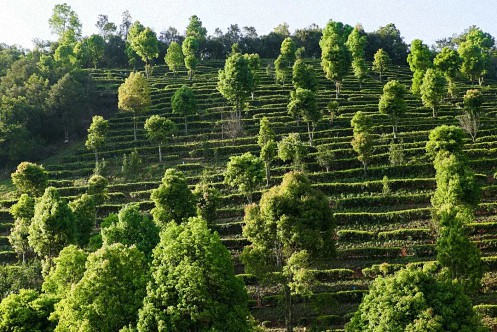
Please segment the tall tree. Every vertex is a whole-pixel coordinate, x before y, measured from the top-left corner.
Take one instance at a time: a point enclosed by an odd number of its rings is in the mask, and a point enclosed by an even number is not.
[[[44,195],[36,202],[34,215],[29,230],[29,235],[28,240],[35,253],[45,260],[47,264],[46,268],[50,267],[53,258],[57,256],[60,250],[65,246],[76,242],[77,238],[76,227],[73,214],[67,203],[61,198],[59,193],[55,187],[48,187],[45,191]]]
[[[167,169],[162,179],[162,182],[160,186],[152,191],[151,198],[155,205],[151,212],[154,218],[154,220],[159,226],[163,226],[172,221],[179,223],[195,215],[195,198],[189,188],[183,173],[174,169]]]
[[[210,331],[247,332],[252,330],[248,319],[250,315],[247,305],[247,295],[242,281],[235,276],[233,265],[229,251],[225,248],[216,232],[212,233],[207,227],[207,223],[199,218],[190,218],[187,223],[179,225],[170,222],[161,234],[161,239],[153,254],[152,277],[147,286],[147,294],[143,302],[143,308],[139,311],[138,331],[157,331],[161,330],[176,331]]]
[[[334,225],[332,214],[327,197],[322,193],[312,187],[310,182],[303,173],[291,172],[284,175],[281,185],[273,187],[262,195],[259,205],[250,205],[246,207],[244,220],[243,235],[252,243],[244,248],[241,258],[245,265],[247,273],[252,273],[262,280],[277,282],[283,287],[287,331],[293,331],[292,305],[292,294],[307,295],[311,293],[310,285],[311,281],[311,276],[308,270],[316,259],[328,257],[334,253],[333,233]]]
[[[300,139],[300,135],[297,133],[291,133],[284,137],[283,137],[281,141],[277,143],[278,157],[280,159],[283,161],[292,161],[294,170],[299,170],[303,171],[305,166],[304,160],[307,156],[308,152],[308,146],[305,146],[303,142]]]
[[[392,123],[394,139],[398,138],[397,137],[397,129],[399,120],[404,114],[406,110],[406,105],[405,98],[406,90],[405,85],[396,80],[392,80],[385,84],[383,88],[383,93],[380,98],[379,103],[379,112],[390,117]]]
[[[85,193],[76,199],[70,202],[69,206],[74,216],[76,230],[77,236],[77,242],[80,246],[85,247],[88,243],[96,225],[96,201],[94,197]]]
[[[411,89],[413,93],[418,95],[420,92],[420,88],[422,83],[423,77],[427,69],[432,67],[431,57],[431,53],[427,45],[423,44],[421,40],[416,39],[411,42],[410,52],[407,58],[407,61],[409,64],[410,69],[413,74]]]
[[[131,72],[129,76],[124,83],[119,86],[118,93],[118,108],[123,111],[132,113],[133,115],[134,140],[137,141],[136,130],[136,117],[137,113],[141,113],[149,109],[151,104],[150,89],[147,80],[141,73]]]
[[[164,117],[157,115],[153,115],[146,120],[144,126],[146,133],[147,137],[152,141],[157,142],[159,149],[159,162],[162,162],[162,153],[161,148],[167,139],[173,135],[176,131],[176,124],[172,121]]]
[[[358,155],[358,159],[363,165],[365,175],[373,152],[373,139],[370,133],[372,122],[371,118],[366,114],[361,111],[357,111],[351,121],[351,125],[353,128],[353,139],[351,142],[353,149]]]
[[[16,171],[10,175],[13,183],[16,187],[17,191],[22,194],[25,193],[36,197],[41,196],[44,192],[48,184],[48,174],[45,169],[41,166],[30,162],[21,162],[17,167]]]
[[[307,89],[298,88],[296,91],[292,91],[289,104],[287,106],[289,113],[294,117],[300,117],[307,123],[309,140],[309,145],[312,146],[313,144],[314,131],[318,121],[322,118],[323,115],[321,110],[318,106],[316,94],[315,92]]]
[[[495,43],[495,41],[493,37],[487,33],[485,33],[480,29],[476,27],[470,27],[469,31],[462,37],[464,37],[458,48],[458,52],[462,60],[461,72],[473,82],[478,79],[480,85],[482,85],[484,76],[487,72],[487,66],[489,62],[489,53]]]
[[[73,36],[77,38],[81,36],[81,30],[82,26],[76,13],[68,4],[64,3],[55,5],[53,10],[52,15],[49,20],[49,26],[53,34],[58,35],[61,39],[68,31],[72,32]]]
[[[109,21],[108,16],[108,15],[99,14],[98,17],[97,23],[95,25],[99,31],[99,35],[106,41],[107,41],[111,38],[110,37],[114,35],[117,30],[117,27],[115,23]]]
[[[182,52],[181,47],[176,41],[172,41],[169,45],[167,52],[165,56],[165,61],[170,71],[171,70],[176,76],[176,72],[177,74],[179,68],[183,65],[184,61],[184,57]]]
[[[183,41],[182,46],[182,52],[184,56],[184,60],[185,66],[188,70],[188,76],[190,81],[191,81],[196,68],[198,64],[197,54],[199,47],[199,43],[197,39],[193,36],[189,36]]]
[[[453,97],[455,96],[456,90],[455,80],[460,70],[462,60],[459,55],[457,51],[449,48],[450,47],[444,47],[440,53],[436,55],[433,61],[434,67],[443,73],[447,81],[447,91],[450,96]]]
[[[98,65],[103,59],[105,51],[105,40],[99,35],[94,34],[90,36],[85,38],[84,38],[79,42],[75,45],[74,52],[75,56],[83,66],[88,68],[92,66],[96,69]]]
[[[240,156],[231,156],[224,174],[224,183],[225,183],[233,187],[238,187],[239,192],[245,195],[249,203],[252,203],[252,197],[253,191],[259,187],[264,177],[263,162],[264,161],[248,152]]]
[[[462,128],[472,137],[474,143],[479,129],[480,123],[480,118],[482,114],[482,106],[484,99],[482,94],[479,90],[471,89],[467,90],[463,98],[463,114],[459,118],[460,123]]]
[[[188,129],[187,120],[188,116],[194,115],[198,111],[197,100],[194,92],[192,88],[188,87],[187,85],[183,85],[183,86],[175,91],[171,99],[171,105],[173,114],[183,116],[184,120],[185,136],[188,135]]]
[[[282,41],[280,49],[280,54],[274,63],[276,72],[277,80],[285,84],[286,79],[289,75],[289,72],[293,62],[295,61],[295,57],[296,45],[292,38],[288,37]]]
[[[348,48],[352,56],[352,68],[355,76],[359,82],[360,88],[362,87],[362,83],[367,73],[367,68],[365,62],[365,49],[367,42],[367,37],[361,24],[357,24],[354,28],[348,37],[346,45]]]
[[[435,118],[437,114],[437,108],[441,103],[446,90],[446,81],[443,75],[438,71],[431,68],[426,70],[423,79],[422,84],[420,87],[420,92],[422,101],[425,106],[432,108],[432,114]]]
[[[335,22],[330,20],[327,25],[323,30],[323,35],[319,43],[322,51],[321,60],[321,65],[325,73],[326,78],[335,82],[336,88],[336,98],[338,99],[340,92],[341,84],[344,77],[348,72],[351,64],[351,55],[346,46],[347,39],[352,29],[349,25],[344,25],[340,22]]]
[[[14,225],[10,231],[9,237],[9,241],[16,253],[21,255],[23,263],[25,263],[25,256],[30,250],[28,239],[29,233],[29,227],[34,214],[34,208],[35,200],[27,194],[22,194],[19,199],[18,202],[11,206],[10,213],[14,219]]]
[[[58,324],[55,331],[79,331],[83,330],[108,332],[115,331],[136,321],[137,313],[142,304],[142,300],[146,293],[147,265],[144,254],[135,247],[128,247],[119,243],[101,247],[102,248],[90,254],[87,259],[86,270],[81,279],[55,307],[55,314],[58,319]]]
[[[263,117],[260,122],[259,132],[258,139],[258,144],[261,149],[260,156],[261,160],[264,162],[265,166],[266,186],[269,186],[271,164],[276,156],[277,152],[277,145],[275,141],[275,136],[274,132],[270,126],[269,118]]]
[[[411,267],[397,272],[394,276],[386,277],[379,277],[371,284],[369,292],[363,299],[358,309],[349,323],[345,327],[346,332],[356,332],[393,331],[393,330],[406,331],[466,331],[485,332],[489,330],[483,326],[481,320],[473,309],[470,298],[464,294],[460,287],[449,282],[440,281],[437,277],[428,272]]]
[[[382,49],[380,49],[374,54],[373,69],[373,70],[379,74],[380,82],[381,84],[382,80],[382,77],[383,73],[387,70],[389,65],[391,61],[390,57],[387,52]]]
[[[132,48],[141,58],[145,63],[145,72],[148,79],[150,72],[150,61],[153,59],[158,57],[158,42],[157,38],[156,33],[147,27],[137,35],[130,35],[128,39]]]
[[[92,117],[92,122],[88,130],[88,134],[87,139],[85,143],[86,148],[89,149],[94,150],[95,156],[95,162],[98,163],[98,150],[102,148],[105,144],[106,137],[108,133],[109,129],[109,125],[108,121],[101,116],[97,116]]]
[[[241,130],[241,112],[249,95],[253,85],[253,77],[246,57],[239,53],[232,53],[226,60],[224,68],[219,71],[217,89],[234,107],[235,115],[237,122],[238,129]]]
[[[186,36],[189,37],[193,37],[200,41],[201,40],[205,40],[207,36],[207,29],[203,26],[202,22],[198,16],[194,15],[189,18],[189,23],[186,29]]]
[[[312,91],[316,91],[318,83],[317,81],[315,72],[312,66],[307,64],[301,59],[297,59],[293,65],[292,76],[292,82],[296,91],[299,88],[311,90]]]
[[[254,94],[260,82],[260,78],[259,71],[261,64],[261,62],[259,54],[244,54],[244,57],[247,59],[248,63],[248,67],[252,75],[253,81],[253,83],[250,90],[252,100],[254,100]]]

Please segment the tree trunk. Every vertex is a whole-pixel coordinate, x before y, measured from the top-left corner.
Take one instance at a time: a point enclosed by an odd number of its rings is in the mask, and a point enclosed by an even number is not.
[[[159,149],[159,162],[162,162],[162,155],[161,148],[161,144],[160,142],[158,147]]]
[[[68,143],[69,141],[69,136],[68,121],[67,116],[68,118],[67,112],[65,112],[63,113],[63,117],[64,135],[64,143]]]
[[[269,162],[265,162],[266,180],[266,186],[270,187],[269,186],[270,176],[270,164]]]
[[[312,136],[310,126],[310,122],[308,122],[307,125],[308,133],[309,141],[309,145],[312,146]]]
[[[380,69],[379,76],[380,83],[382,83],[382,72]]]
[[[136,121],[136,117],[135,113],[133,117],[133,121],[134,137],[134,141],[138,140],[137,139],[137,135],[136,130],[137,132]]]
[[[251,92],[251,100],[254,101],[254,92]]]
[[[289,332],[293,332],[293,327],[292,306],[292,301],[290,289],[288,283],[284,285],[285,305],[285,315],[286,331]]]
[[[394,124],[393,127],[393,135],[395,141],[397,138],[397,124]]]
[[[95,160],[96,166],[98,163],[98,151],[99,150],[95,149]]]
[[[432,117],[435,118],[437,114],[436,115],[436,111],[435,107],[432,107]]]
[[[339,83],[337,82],[335,82],[336,90],[336,99],[340,98],[339,97]]]
[[[185,132],[185,136],[189,135],[188,134],[187,120],[187,116],[184,117]]]

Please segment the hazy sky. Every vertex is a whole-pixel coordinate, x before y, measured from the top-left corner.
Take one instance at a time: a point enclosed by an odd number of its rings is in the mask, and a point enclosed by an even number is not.
[[[156,0],[150,1],[128,0],[68,0],[66,1],[78,15],[83,25],[83,34],[88,35],[96,32],[95,24],[99,14],[109,15],[109,20],[119,25],[121,21],[121,13],[127,9],[134,20],[138,20],[158,33],[170,26],[176,27],[180,32],[184,32],[189,17],[194,14],[200,17],[209,34],[213,34],[215,28],[219,27],[224,33],[229,25],[236,23],[240,26],[254,26],[259,34],[266,34],[279,24],[286,21],[289,25],[291,32],[298,28],[303,28],[315,23],[323,28],[330,19],[354,25],[360,22],[368,32],[390,23],[394,23],[408,42],[416,38],[422,39],[426,44],[432,44],[435,40],[461,32],[472,24],[497,37],[497,0],[491,0],[307,0],[303,1],[291,0],[250,0]],[[51,35],[48,24],[54,5],[63,2],[44,0],[0,0],[0,42],[8,44],[18,44],[32,49],[32,39],[37,38],[54,40],[55,36]]]

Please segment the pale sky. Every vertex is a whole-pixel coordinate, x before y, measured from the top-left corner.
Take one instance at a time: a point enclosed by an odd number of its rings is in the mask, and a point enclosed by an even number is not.
[[[138,20],[158,33],[171,25],[183,33],[191,15],[199,15],[210,36],[218,26],[224,33],[230,24],[236,23],[240,26],[254,26],[259,35],[266,34],[279,24],[285,22],[289,24],[291,32],[299,28],[303,28],[315,23],[322,27],[331,19],[352,25],[360,22],[368,32],[390,23],[394,23],[409,44],[412,39],[418,38],[430,45],[436,40],[462,31],[471,25],[476,25],[497,38],[497,0],[310,0],[301,1],[293,0],[160,0],[146,1],[132,0],[65,0],[78,15],[83,25],[83,35],[89,35],[96,32],[95,24],[99,14],[105,14],[119,27],[122,11],[129,10],[133,20]],[[55,36],[51,35],[48,24],[54,5],[64,1],[38,0],[0,0],[0,43],[19,44],[28,48],[33,48],[32,40],[35,38],[55,40]]]

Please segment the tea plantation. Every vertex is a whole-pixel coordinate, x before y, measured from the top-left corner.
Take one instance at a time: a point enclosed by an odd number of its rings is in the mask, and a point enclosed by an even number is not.
[[[294,315],[296,327],[317,327],[341,330],[357,307],[375,276],[390,274],[408,264],[418,264],[436,259],[434,232],[431,225],[431,209],[430,198],[435,188],[433,163],[426,157],[425,146],[430,130],[442,124],[458,125],[461,99],[450,100],[440,107],[437,118],[433,118],[431,109],[424,107],[418,97],[407,94],[407,113],[399,122],[398,135],[403,141],[404,161],[399,165],[391,165],[389,149],[393,136],[389,117],[378,113],[378,103],[384,83],[389,79],[398,79],[409,87],[412,75],[407,66],[390,66],[382,83],[372,72],[360,88],[352,73],[343,81],[339,104],[339,115],[331,122],[326,106],[335,96],[335,85],[325,78],[318,60],[305,60],[313,65],[319,81],[318,92],[319,107],[325,110],[325,115],[316,128],[314,146],[305,161],[306,172],[313,185],[329,197],[337,227],[336,236],[337,254],[333,259],[321,263],[322,269],[313,271],[318,281],[310,297],[296,297]],[[260,72],[260,83],[242,116],[242,134],[233,137],[229,121],[232,110],[216,88],[219,70],[225,65],[223,60],[200,63],[191,82],[184,71],[174,75],[163,66],[155,66],[149,79],[152,92],[152,107],[149,113],[138,115],[138,140],[133,140],[133,120],[131,114],[117,111],[117,89],[128,75],[130,70],[90,70],[103,105],[115,107],[115,114],[109,118],[110,130],[105,146],[98,154],[107,163],[103,173],[109,180],[109,199],[98,211],[100,219],[118,211],[125,203],[138,202],[144,212],[154,207],[149,194],[157,188],[166,169],[175,168],[183,172],[192,188],[204,176],[222,192],[222,202],[212,229],[217,231],[232,254],[236,272],[245,282],[249,291],[251,311],[256,320],[268,328],[284,329],[284,316],[280,293],[276,287],[260,285],[254,277],[245,273],[238,256],[247,242],[242,235],[245,196],[223,183],[223,173],[230,156],[251,152],[258,156],[257,137],[260,119],[265,116],[269,119],[278,141],[288,133],[299,132],[303,141],[307,140],[307,126],[292,119],[286,110],[292,85],[276,84],[271,71],[265,71],[272,60],[264,60]],[[474,222],[469,225],[471,238],[481,251],[486,270],[482,287],[472,300],[477,310],[488,324],[497,326],[497,187],[494,178],[497,162],[497,83],[489,80],[480,89],[485,98],[481,129],[474,143],[467,135],[464,150],[482,188],[482,198]],[[86,150],[82,142],[75,142],[65,153],[40,162],[49,172],[51,186],[55,186],[65,198],[72,199],[87,191],[87,180],[94,171],[95,161],[93,151]],[[358,111],[366,112],[373,120],[374,153],[366,175],[351,146],[352,135],[351,118]],[[143,122],[153,114],[159,114],[177,123],[179,132],[162,147],[163,162],[159,164],[158,147],[146,138]],[[188,136],[183,133],[183,118],[173,114],[171,108],[172,93],[185,83],[193,88],[199,103],[199,114],[189,117]],[[13,223],[9,208],[17,200],[13,198],[1,201],[0,222],[0,261],[6,265],[20,261],[9,245],[8,235]],[[121,174],[122,156],[136,150],[143,162],[136,174]],[[328,172],[316,162],[317,147],[322,145],[335,152],[335,158]],[[277,161],[272,166],[271,186],[279,184],[282,176],[293,167],[288,163]],[[461,96],[472,87],[470,82],[456,82]],[[253,194],[255,203],[266,188],[261,184],[260,191]]]

